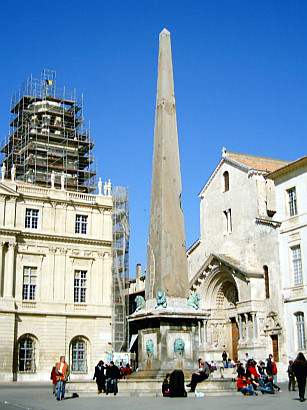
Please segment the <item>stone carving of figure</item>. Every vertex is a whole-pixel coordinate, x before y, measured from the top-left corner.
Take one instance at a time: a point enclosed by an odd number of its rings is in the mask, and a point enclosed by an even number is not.
[[[136,308],[135,312],[137,312],[146,306],[146,303],[144,297],[140,295],[137,295],[135,299],[136,304]]]
[[[156,298],[156,302],[155,309],[156,309],[160,306],[164,308],[168,307],[167,306],[167,302],[166,298],[165,293],[164,291],[157,291]]]
[[[148,357],[152,359],[154,358],[154,347],[153,342],[150,338],[150,340],[147,340],[146,345],[146,352]]]
[[[110,179],[108,180],[107,189],[107,195],[110,196],[111,194],[112,185]]]
[[[14,181],[15,181],[16,173],[16,168],[14,163],[11,169],[11,180]]]
[[[61,177],[61,190],[65,190],[65,176],[64,172],[62,172]]]
[[[99,178],[98,187],[100,197],[102,194],[102,190],[103,184],[101,178]]]
[[[55,173],[56,172],[52,171],[51,176],[51,188],[54,189],[55,185]]]
[[[3,182],[5,178],[6,168],[5,163],[4,162],[1,168],[1,174],[2,180]]]
[[[181,339],[176,339],[174,343],[174,352],[176,356],[178,355],[183,357],[185,353],[185,344],[183,340]]]
[[[108,186],[107,182],[105,182],[104,187],[104,196],[107,196]]]
[[[200,295],[197,293],[193,293],[188,300],[187,305],[192,307],[196,310],[200,309],[199,308]]]

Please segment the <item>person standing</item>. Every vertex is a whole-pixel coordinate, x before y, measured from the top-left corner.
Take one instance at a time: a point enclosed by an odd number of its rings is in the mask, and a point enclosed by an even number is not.
[[[117,383],[120,378],[121,377],[119,368],[116,366],[115,366],[113,361],[111,361],[109,366],[107,368],[106,375],[107,381],[107,385],[106,394],[107,396],[111,389],[111,383],[113,383],[113,390],[115,396],[118,392],[118,388]]]
[[[307,362],[302,352],[299,352],[295,360],[294,360],[292,368],[295,375],[297,379],[299,391],[299,397],[301,402],[305,402],[305,391],[307,372]]]
[[[295,375],[293,371],[293,360],[291,360],[290,359],[289,364],[287,371],[289,380],[288,387],[289,392],[292,388],[292,391],[295,391],[295,383],[296,385]]]
[[[223,351],[222,355],[223,367],[226,368],[228,367],[227,360],[227,355],[226,351]]]
[[[105,372],[104,362],[101,360],[100,360],[95,368],[94,376],[93,377],[93,381],[96,377],[97,388],[98,390],[98,394],[104,393],[105,391],[105,375],[104,370]]]
[[[65,356],[61,356],[60,359],[59,363],[56,363],[55,368],[56,373],[57,377],[57,400],[63,400],[65,397],[65,388],[70,372],[69,366],[66,362],[65,360]]]
[[[56,368],[57,367],[53,366],[51,373],[50,379],[52,380],[53,388],[53,392],[54,396],[56,394],[57,386],[57,381]]]
[[[191,388],[189,392],[195,392],[195,387],[196,389],[197,384],[205,380],[209,377],[210,373],[210,368],[207,362],[206,362],[201,358],[198,359],[199,367],[198,371],[192,374],[191,382],[186,386]]]

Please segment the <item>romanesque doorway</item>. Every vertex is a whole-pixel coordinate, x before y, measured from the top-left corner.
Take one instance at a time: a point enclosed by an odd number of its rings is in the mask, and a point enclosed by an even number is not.
[[[239,335],[238,326],[236,322],[235,318],[231,318],[232,332],[232,358],[236,363],[238,359],[238,345]]]
[[[278,339],[278,335],[271,335],[273,351],[273,357],[275,362],[278,362],[279,360],[279,356]]]

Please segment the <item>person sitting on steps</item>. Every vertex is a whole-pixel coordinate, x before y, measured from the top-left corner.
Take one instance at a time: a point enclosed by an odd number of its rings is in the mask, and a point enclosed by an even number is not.
[[[189,392],[195,392],[195,387],[196,389],[197,384],[205,380],[209,377],[210,373],[210,368],[207,362],[205,362],[202,358],[198,358],[199,368],[197,372],[193,373],[191,380],[191,382],[186,386],[190,388]]]

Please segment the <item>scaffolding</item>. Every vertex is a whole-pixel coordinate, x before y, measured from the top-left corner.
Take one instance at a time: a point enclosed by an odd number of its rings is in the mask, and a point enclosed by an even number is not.
[[[56,87],[56,71],[44,69],[39,80],[32,77],[22,84],[19,90],[11,99],[11,111],[9,136],[5,140],[1,147],[1,154],[0,163],[5,165],[9,176],[14,164],[16,171],[16,180],[32,183],[43,186],[50,186],[52,176],[55,187],[61,187],[61,176],[65,174],[65,189],[75,191],[90,193],[96,189],[96,171],[93,152],[94,143],[90,136],[90,131],[84,127],[83,106],[83,94],[81,99],[76,98],[76,91],[67,91],[65,87]]]
[[[113,330],[113,351],[118,352],[127,350],[127,343],[129,339],[127,321],[126,317],[128,313],[129,301],[128,296],[126,291],[129,284],[129,238],[130,234],[129,217],[129,193],[128,188],[118,186],[113,188],[113,210],[112,214],[113,222],[113,246],[112,250],[113,260],[113,266],[112,270],[113,276],[113,304],[112,316]]]

